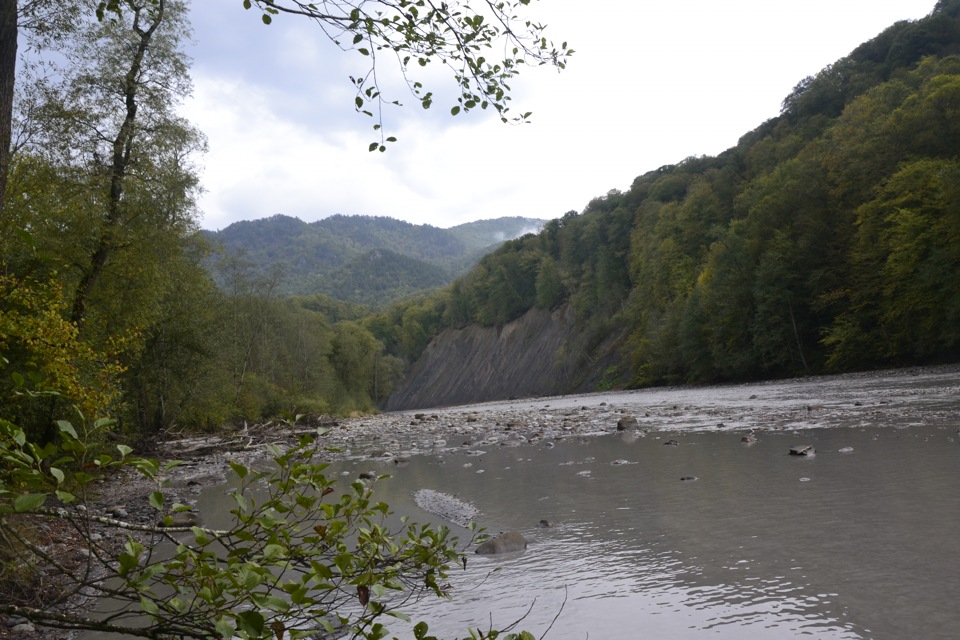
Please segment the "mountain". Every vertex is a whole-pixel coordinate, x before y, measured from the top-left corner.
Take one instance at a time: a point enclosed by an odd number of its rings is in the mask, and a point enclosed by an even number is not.
[[[500,382],[516,379],[510,363],[551,363],[542,381],[527,380],[523,389],[554,393],[628,386],[749,380],[960,360],[960,0],[941,0],[927,18],[898,22],[814,76],[801,80],[784,100],[780,114],[743,135],[736,146],[716,156],[693,157],[639,175],[626,192],[613,191],[590,202],[585,209],[546,223],[540,233],[506,242],[450,287],[406,312],[399,336],[419,331],[418,355],[401,341],[380,337],[402,358],[420,360],[388,406],[398,408],[497,399],[510,392]],[[563,334],[561,347],[542,337]],[[435,380],[443,380],[449,396],[442,395]]]
[[[265,219],[236,222],[218,232],[205,232],[208,239],[221,250],[221,257],[241,262],[251,278],[280,273],[274,291],[282,295],[307,295],[322,293],[345,301],[378,305],[447,284],[505,241],[539,229],[546,221],[519,217],[505,217],[462,224],[449,229],[413,224],[387,217],[335,215],[312,223],[303,222],[297,218],[279,214]],[[211,268],[221,285],[225,284],[224,277]]]

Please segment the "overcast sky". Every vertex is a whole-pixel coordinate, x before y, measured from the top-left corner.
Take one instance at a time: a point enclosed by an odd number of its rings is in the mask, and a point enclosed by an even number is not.
[[[637,175],[693,155],[715,155],[736,144],[739,137],[780,112],[780,104],[798,82],[845,55],[898,20],[922,18],[932,10],[936,0],[810,0],[788,3],[769,0],[543,0],[531,3],[530,16],[549,25],[549,36],[558,43],[565,40],[577,51],[562,74],[546,67],[527,69],[513,82],[513,111],[533,111],[531,125],[502,125],[495,113],[479,111],[451,118],[448,104],[437,103],[427,112],[406,94],[393,95],[407,106],[386,111],[385,128],[399,139],[384,153],[366,151],[374,138],[370,119],[355,112],[349,75],[363,74],[361,56],[337,50],[314,24],[293,16],[281,16],[265,27],[256,11],[243,11],[241,0],[199,0],[192,2],[194,93],[182,110],[208,137],[210,150],[203,158],[202,227],[210,229],[281,213],[312,221],[334,214],[379,215],[443,227],[481,219],[515,215],[547,219],[582,210],[591,199],[614,189],[626,190]],[[440,75],[434,90],[439,94],[449,80]]]

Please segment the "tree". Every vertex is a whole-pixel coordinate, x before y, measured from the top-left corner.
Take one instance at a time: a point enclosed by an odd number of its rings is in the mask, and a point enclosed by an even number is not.
[[[17,50],[17,6],[14,1],[0,2],[0,221],[3,216],[3,204],[6,193],[7,176],[9,169],[11,137]]]

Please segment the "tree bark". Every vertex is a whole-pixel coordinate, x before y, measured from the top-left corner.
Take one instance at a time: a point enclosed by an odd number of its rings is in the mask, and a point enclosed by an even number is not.
[[[2,221],[6,196],[6,191],[10,162],[12,119],[16,66],[18,29],[17,22],[17,0],[0,0],[0,221]]]

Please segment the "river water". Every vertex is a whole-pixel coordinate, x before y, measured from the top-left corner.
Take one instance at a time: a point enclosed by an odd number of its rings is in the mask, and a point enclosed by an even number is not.
[[[426,488],[456,496],[479,509],[478,523],[490,531],[519,530],[530,540],[526,552],[496,559],[471,555],[466,571],[452,572],[453,600],[421,602],[405,612],[428,620],[438,637],[462,637],[468,628],[501,627],[526,615],[520,627],[553,640],[615,638],[767,640],[808,637],[845,639],[960,638],[960,376],[954,368],[916,375],[889,373],[736,386],[639,391],[451,408],[440,412],[441,419],[484,412],[525,410],[551,416],[606,407],[637,416],[648,431],[611,433],[517,446],[475,444],[465,452],[449,448],[411,457],[408,463],[389,466],[390,478],[377,483],[377,497],[419,521],[444,522],[417,507],[413,494]],[[366,458],[339,462],[332,471],[350,476],[377,465]],[[815,456],[789,456],[791,446],[813,444]],[[755,443],[740,441],[753,428]],[[539,528],[541,518],[553,525]]]
[[[523,617],[520,627],[550,640],[613,638],[774,640],[812,637],[831,639],[954,639],[960,635],[960,368],[886,372],[735,386],[661,389],[561,397],[447,408],[433,412],[433,427],[408,427],[414,414],[388,414],[337,432],[348,455],[329,470],[350,479],[365,470],[391,474],[375,484],[376,497],[416,521],[447,525],[464,540],[469,532],[419,508],[414,495],[425,488],[454,496],[478,509],[477,523],[491,533],[517,529],[530,540],[526,552],[495,558],[470,554],[467,568],[451,571],[452,601],[429,599],[406,607],[403,612],[430,623],[430,632],[442,638],[465,637],[468,628],[501,628]],[[213,521],[224,502],[222,487],[208,490],[197,505]],[[641,429],[617,432],[615,421],[626,414],[637,417]],[[369,458],[371,446],[385,443],[403,457]],[[814,456],[787,455],[797,445],[813,445]],[[399,638],[413,638],[398,620],[388,625]]]

